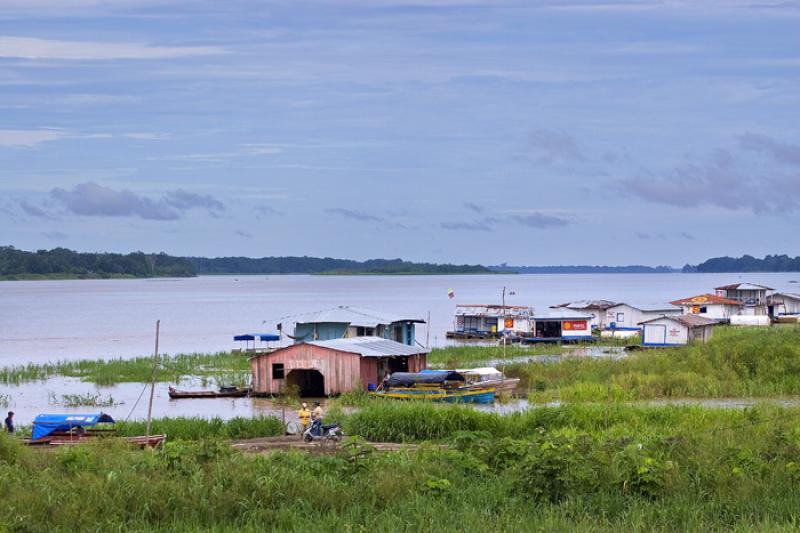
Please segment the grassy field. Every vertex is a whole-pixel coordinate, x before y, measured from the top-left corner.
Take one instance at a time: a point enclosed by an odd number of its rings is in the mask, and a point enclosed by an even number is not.
[[[218,425],[240,428],[219,430],[210,438],[189,432],[157,451],[135,451],[111,440],[44,453],[26,448],[0,434],[0,524],[13,531],[265,531],[305,531],[323,528],[339,531],[730,531],[795,531],[798,526],[800,467],[800,410],[762,407],[745,411],[678,408],[611,406],[608,418],[600,407],[584,405],[538,410],[508,418],[460,407],[417,404],[377,404],[343,420],[347,430],[371,437],[396,437],[421,443],[431,439],[449,444],[448,449],[425,444],[416,450],[391,453],[371,452],[356,440],[332,456],[291,452],[245,456],[216,438],[249,433],[258,423],[242,420]]]

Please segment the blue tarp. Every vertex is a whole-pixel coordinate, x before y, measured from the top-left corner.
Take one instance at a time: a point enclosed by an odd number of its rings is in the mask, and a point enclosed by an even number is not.
[[[237,335],[233,337],[233,341],[253,341],[257,338],[262,341],[276,341],[281,340],[279,336],[275,334],[261,333],[252,333],[248,334]]]
[[[84,428],[91,427],[99,423],[115,423],[112,417],[103,413],[97,413],[95,414],[41,414],[36,417],[33,422],[33,427],[32,440],[36,440],[47,436],[54,432],[64,431],[68,431],[79,426]]]

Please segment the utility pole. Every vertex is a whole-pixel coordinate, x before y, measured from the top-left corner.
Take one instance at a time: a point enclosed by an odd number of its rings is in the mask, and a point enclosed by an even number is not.
[[[147,419],[146,430],[146,437],[149,437],[151,433],[151,428],[152,408],[154,396],[154,392],[156,377],[159,361],[159,344],[160,320],[157,320],[156,325],[155,348],[153,362],[153,369],[151,379],[151,387],[149,399]]]

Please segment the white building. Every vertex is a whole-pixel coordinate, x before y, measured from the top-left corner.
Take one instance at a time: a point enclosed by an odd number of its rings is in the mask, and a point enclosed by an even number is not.
[[[738,301],[720,296],[709,294],[704,294],[669,302],[673,305],[681,307],[684,315],[696,315],[720,321],[729,320],[731,316],[739,314],[742,308],[742,304]]]
[[[592,315],[566,309],[555,309],[547,313],[532,316],[533,327],[531,331],[533,335],[532,341],[543,340],[582,341],[592,340],[591,321]]]
[[[767,303],[769,314],[776,317],[784,315],[800,315],[800,294],[781,292],[777,292],[767,297]]]
[[[641,323],[651,319],[667,315],[679,315],[683,312],[681,308],[670,304],[636,304],[620,303],[611,307],[606,310],[606,330],[628,331],[632,331],[636,332],[641,331]]]
[[[550,307],[553,309],[566,309],[588,314],[592,316],[590,323],[591,329],[604,329],[606,326],[606,310],[617,303],[606,300],[579,300]]]
[[[714,288],[718,296],[738,301],[742,304],[742,308],[739,314],[746,315],[767,315],[767,293],[774,289],[762,285],[747,283],[737,283]]]
[[[706,342],[711,338],[714,326],[719,323],[713,319],[695,315],[678,315],[674,316],[664,316],[645,321],[641,324],[643,328],[642,345],[647,346],[676,346],[685,345],[693,341]]]
[[[447,338],[476,338],[497,337],[506,333],[515,335],[530,334],[532,325],[531,317],[533,313],[533,308],[525,306],[486,304],[464,304],[457,305],[454,315],[454,330],[447,332]]]

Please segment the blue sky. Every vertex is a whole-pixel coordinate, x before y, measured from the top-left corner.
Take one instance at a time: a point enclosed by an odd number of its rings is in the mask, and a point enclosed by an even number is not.
[[[775,0],[619,1],[344,0],[336,1],[1,0],[0,5],[0,242],[26,249],[60,246],[89,251],[162,251],[184,255],[306,255],[354,258],[395,257],[425,261],[530,264],[682,264],[720,255],[800,252],[800,2]]]

